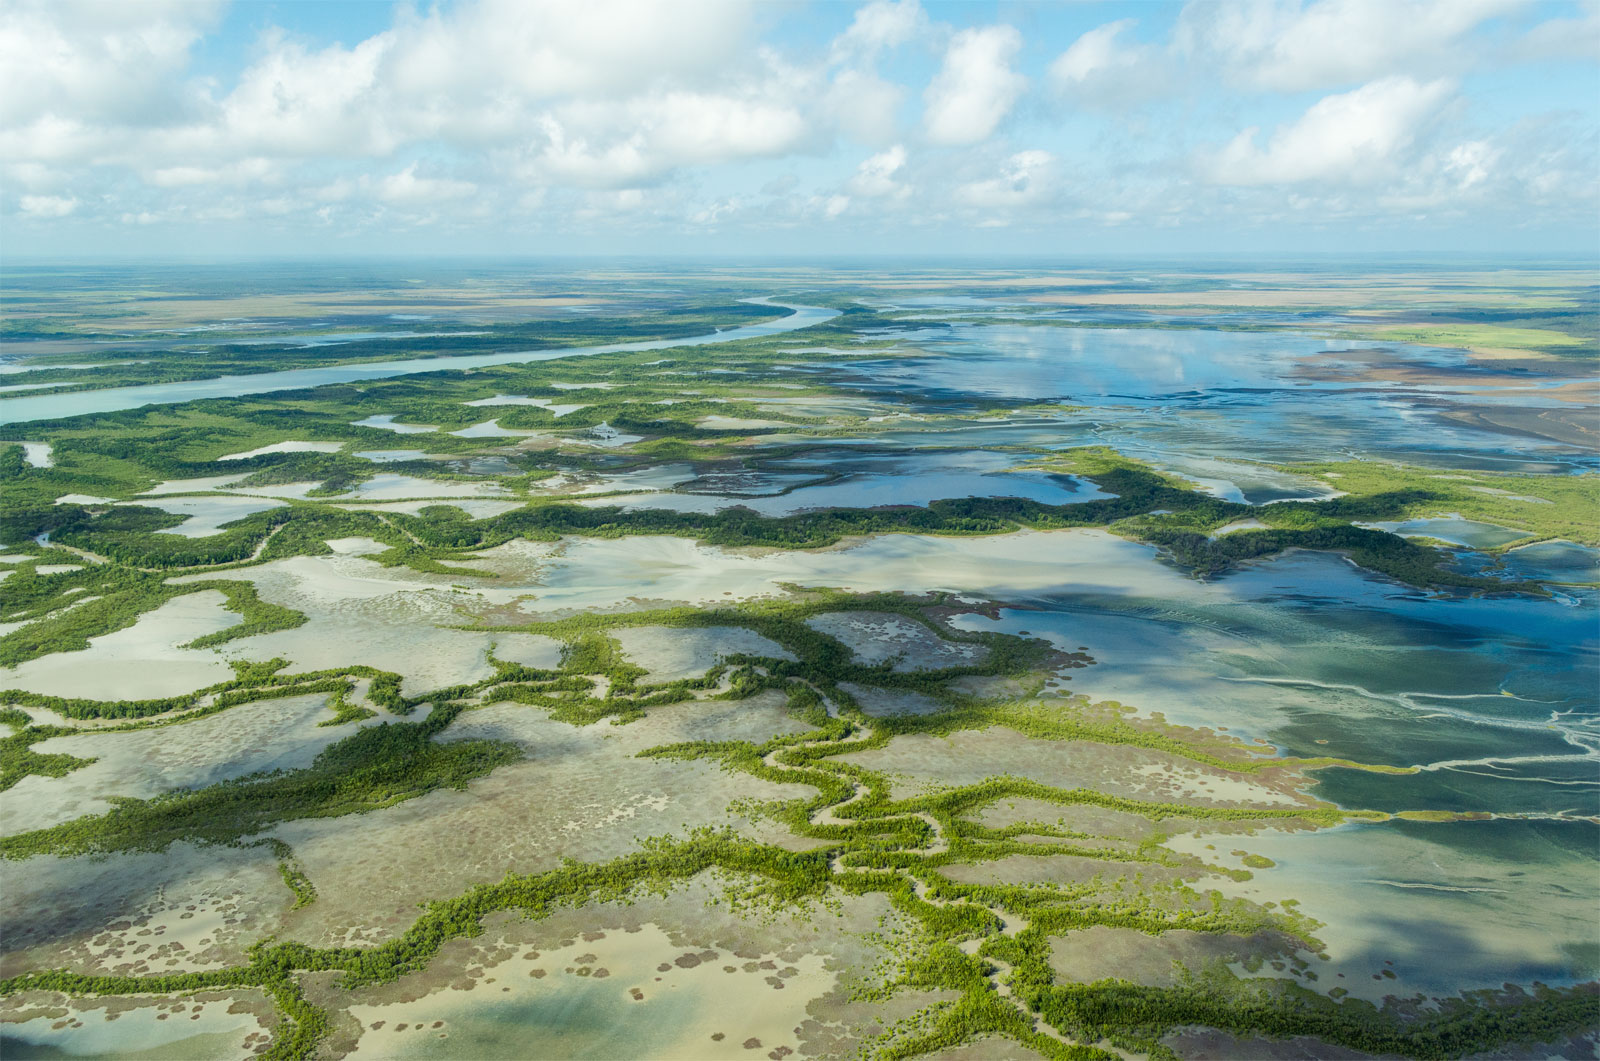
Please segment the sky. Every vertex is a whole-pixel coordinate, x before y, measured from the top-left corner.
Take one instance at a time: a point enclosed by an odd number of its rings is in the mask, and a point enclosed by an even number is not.
[[[1341,254],[1432,251],[1478,255],[1600,252],[1600,0],[1212,0],[1164,3],[704,0],[462,0],[433,4],[313,0],[0,0],[0,256],[500,254],[874,255]]]

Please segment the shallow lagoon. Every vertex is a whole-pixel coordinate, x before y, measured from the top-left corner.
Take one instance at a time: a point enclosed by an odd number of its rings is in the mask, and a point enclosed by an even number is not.
[[[1298,370],[1322,352],[1369,348],[1374,344],[1282,334],[1202,330],[1079,328],[954,321],[948,330],[919,334],[917,344],[937,357],[856,361],[848,366],[847,377],[872,395],[953,405],[1047,399],[1090,406],[1100,440],[1180,456],[1251,457],[1275,462],[1344,459],[1353,451],[1412,462],[1462,467],[1471,458],[1508,471],[1527,460],[1569,462],[1592,470],[1600,461],[1589,448],[1465,426],[1437,415],[1442,409],[1496,404],[1557,405],[1533,387],[1501,396],[1470,388],[1308,380]],[[1466,361],[1463,352],[1385,343],[1386,348],[1419,365],[1457,371]]]

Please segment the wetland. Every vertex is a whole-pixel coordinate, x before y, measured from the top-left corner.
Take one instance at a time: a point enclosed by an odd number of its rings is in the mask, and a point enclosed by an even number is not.
[[[1389,274],[1241,274],[1165,265],[1085,270],[664,267],[592,271],[490,263],[364,279],[359,313],[338,270],[95,272],[8,270],[4,369],[29,387],[0,394],[0,1047],[6,1057],[909,1057],[1202,1058],[1257,1040],[1316,1056],[1591,1056],[1600,1042],[1600,623],[1600,317],[1587,278],[1560,266]],[[1484,306],[1511,323],[1484,333]]]

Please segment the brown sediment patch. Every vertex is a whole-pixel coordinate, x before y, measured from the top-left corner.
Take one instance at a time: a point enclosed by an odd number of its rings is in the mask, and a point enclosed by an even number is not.
[[[1177,930],[1171,930],[1156,936],[1128,928],[1097,925],[1049,939],[1051,967],[1060,980],[1088,983],[1107,978],[1118,978],[1155,986],[1173,986],[1181,981],[1184,969],[1197,971],[1205,964],[1253,959],[1285,961],[1294,959],[1302,944],[1276,933],[1264,932],[1249,936]]]
[[[956,1046],[944,1048],[922,1056],[925,1061],[1037,1061],[1045,1056],[1016,1041],[998,1036],[985,1036]]]
[[[974,784],[999,774],[1025,777],[1063,789],[1086,788],[1132,799],[1187,802],[1197,806],[1249,806],[1278,807],[1311,806],[1313,801],[1295,791],[1305,780],[1290,769],[1269,768],[1248,775],[1196,763],[1165,752],[1135,746],[1032,738],[999,725],[982,730],[961,731],[945,738],[914,733],[895,737],[885,747],[847,753],[839,758],[894,775],[895,797],[938,788]]]
[[[672,894],[556,911],[546,919],[529,922],[504,914],[491,915],[481,938],[450,940],[424,971],[344,996],[335,1024],[349,1031],[352,1057],[434,1056],[425,1045],[437,1021],[449,1036],[453,1057],[634,1056],[719,1059],[746,1056],[744,1042],[757,1038],[762,1053],[786,1051],[783,1056],[847,1053],[930,998],[920,991],[885,1003],[851,1001],[856,990],[885,953],[869,936],[882,918],[899,919],[883,896],[846,897],[828,917],[788,910],[748,919],[709,901],[721,890],[711,874],[702,874]],[[555,970],[543,979],[528,975],[534,960]],[[599,941],[576,938],[596,928],[607,933]],[[431,1030],[419,1038],[414,1030],[419,1022]],[[773,979],[788,989],[775,995]],[[538,959],[528,958],[528,947],[537,947]]]
[[[1186,1027],[1168,1034],[1160,1041],[1182,1058],[1195,1060],[1227,1058],[1231,1061],[1357,1061],[1375,1055],[1304,1036],[1285,1039],[1268,1039],[1260,1037],[1239,1037],[1226,1032],[1204,1027]]]
[[[719,658],[734,655],[748,655],[792,661],[797,659],[789,650],[748,628],[727,626],[678,628],[657,626],[619,628],[611,631],[629,660],[646,669],[644,681],[652,683],[700,677],[718,662]]]
[[[1581,409],[1497,406],[1445,409],[1437,414],[1446,420],[1499,433],[1519,435],[1591,448],[1600,443],[1600,430],[1593,407]]]
[[[898,614],[868,611],[823,613],[807,620],[807,626],[847,644],[858,661],[871,665],[899,657],[892,670],[902,673],[981,664],[988,655],[987,646],[942,638],[920,622]]]
[[[178,972],[246,963],[248,944],[275,931],[293,899],[278,873],[276,856],[264,848],[198,847],[180,841],[161,853],[115,854],[101,860],[37,856],[24,862],[0,861],[0,887],[7,899],[0,907],[0,935],[5,941],[5,954],[0,959],[0,976],[36,969],[67,967],[101,970],[118,976]]]
[[[1068,855],[1044,854],[1018,854],[983,863],[956,863],[940,867],[939,872],[955,882],[975,885],[1055,883],[1081,885],[1098,879],[1107,883],[1123,878],[1139,878],[1141,886],[1173,884],[1199,876],[1203,872],[1198,867],[1183,869],[1142,861],[1117,861]]]
[[[229,1059],[248,1054],[269,1040],[269,1031],[276,1023],[271,1002],[260,992],[245,987],[234,993],[206,992],[185,996],[182,1000],[144,996],[110,996],[73,1000],[53,992],[31,991],[0,999],[0,1023],[21,1054],[23,1043],[60,1051],[60,1055],[98,1058],[149,1057],[180,1057],[197,1061]]]
[[[901,715],[927,715],[936,713],[944,708],[942,704],[927,695],[910,690],[890,689],[841,681],[839,688],[853,698],[869,716],[882,717]]]
[[[738,799],[763,800],[812,792],[809,787],[777,784],[723,770],[709,762],[636,757],[645,748],[714,736],[762,742],[797,725],[783,710],[781,696],[736,701],[691,701],[652,709],[648,718],[624,727],[603,723],[582,728],[551,720],[540,708],[501,703],[464,714],[441,739],[498,739],[517,743],[529,756],[474,782],[466,791],[442,790],[353,819],[309,819],[280,825],[275,834],[289,843],[320,893],[317,903],[289,914],[284,935],[320,945],[342,943],[350,926],[362,926],[367,941],[388,937],[412,924],[417,902],[463,892],[474,884],[500,880],[507,872],[532,873],[557,869],[565,856],[598,862],[635,851],[639,837],[682,833],[687,827],[728,825],[750,837],[796,849],[815,844],[772,822],[753,823],[728,809]]]

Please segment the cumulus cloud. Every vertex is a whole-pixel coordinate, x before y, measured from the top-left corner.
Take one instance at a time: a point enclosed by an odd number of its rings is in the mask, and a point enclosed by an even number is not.
[[[953,36],[940,69],[925,91],[925,128],[929,140],[940,145],[970,145],[987,139],[1011,110],[1027,85],[1027,79],[1010,66],[1022,43],[1021,35],[1014,27],[1004,24],[963,30]]]
[[[898,113],[906,95],[904,87],[866,71],[847,69],[836,74],[828,90],[824,106],[832,124],[852,140],[867,144],[882,144],[895,139],[899,130]]]
[[[833,62],[873,60],[882,50],[901,46],[929,29],[929,19],[917,0],[873,0],[856,11],[850,26],[833,41],[830,49]]]
[[[358,237],[426,224],[480,226],[488,215],[519,231],[629,234],[670,229],[891,231],[891,226],[1114,224],[1150,228],[1317,215],[1342,219],[1438,215],[1576,220],[1591,225],[1597,189],[1593,101],[1532,87],[1485,108],[1472,72],[1500,64],[1591,61],[1600,27],[1600,0],[1563,7],[1507,7],[1505,0],[1240,0],[1189,4],[1164,40],[1151,37],[1156,15],[1108,22],[1073,39],[1028,41],[1013,25],[974,23],[970,8],[881,0],[821,8],[835,33],[818,39],[809,20],[755,0],[461,0],[448,4],[394,3],[391,23],[342,42],[297,31],[298,5],[271,9],[289,25],[208,48],[206,34],[241,22],[221,19],[221,0],[0,0],[0,177],[19,233],[118,227],[256,223]],[[1313,91],[1312,100],[1285,121],[1277,93]],[[1058,106],[1023,108],[1034,75]],[[1107,118],[1165,94],[1168,102]]]
[[[1452,71],[1471,60],[1474,49],[1463,43],[1469,33],[1490,18],[1517,9],[1520,0],[1319,0],[1305,5],[1298,0],[1249,0],[1235,3],[1191,2],[1182,10],[1176,35],[1177,50],[1219,60],[1232,79],[1254,87],[1282,91],[1299,91],[1340,86],[1425,68]]]
[[[417,164],[412,164],[400,172],[386,176],[377,183],[377,193],[379,198],[388,203],[409,204],[427,204],[469,197],[477,191],[476,186],[470,182],[446,178],[417,177]]]
[[[174,79],[188,66],[190,49],[221,12],[217,0],[148,0],[133,4],[116,0],[13,0],[0,9],[0,124],[19,127],[50,118],[85,124],[116,122],[143,124],[163,120],[177,107],[181,92]]]
[[[1004,162],[998,176],[963,184],[958,191],[958,198],[968,205],[988,211],[1009,210],[1036,205],[1051,198],[1055,191],[1056,157],[1048,151],[1027,150],[1012,155]]]
[[[1327,96],[1308,109],[1300,118],[1277,129],[1264,149],[1257,145],[1258,127],[1244,129],[1210,161],[1210,177],[1218,184],[1257,185],[1323,181],[1353,185],[1376,181],[1390,174],[1402,153],[1413,145],[1422,124],[1436,112],[1453,91],[1452,83],[1443,79],[1422,83],[1401,75],[1376,81],[1348,93]]]
[[[760,94],[673,92],[614,103],[580,103],[542,116],[536,125],[545,143],[534,149],[523,170],[527,177],[589,187],[629,187],[656,181],[676,168],[779,155],[795,147],[809,132],[803,113],[780,98],[763,98]]]
[[[1049,78],[1056,90],[1078,102],[1120,109],[1161,95],[1169,90],[1171,64],[1157,47],[1125,42],[1125,36],[1138,24],[1136,19],[1128,18],[1102,25],[1083,34],[1050,65]]]
[[[847,185],[847,189],[852,195],[864,198],[889,198],[902,199],[910,194],[910,187],[895,178],[905,165],[908,156],[903,146],[895,145],[887,150],[872,156],[863,161]]]
[[[1051,75],[1057,82],[1065,84],[1082,84],[1108,71],[1131,66],[1137,59],[1137,53],[1118,44],[1117,37],[1138,23],[1136,19],[1128,18],[1103,25],[1081,35],[1051,66]]]
[[[79,202],[74,198],[57,196],[23,195],[19,202],[20,211],[23,215],[34,218],[47,219],[61,218],[73,213]]]

